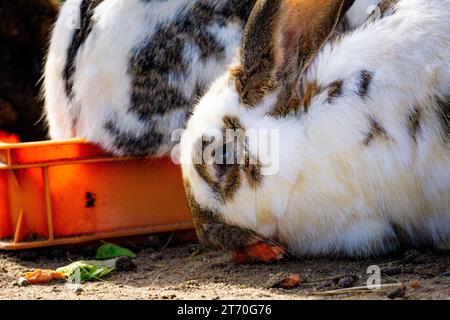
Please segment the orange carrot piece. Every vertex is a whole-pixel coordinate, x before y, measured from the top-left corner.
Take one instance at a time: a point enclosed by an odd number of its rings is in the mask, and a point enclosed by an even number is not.
[[[32,272],[25,273],[25,278],[28,282],[30,284],[48,284],[52,282],[54,280],[61,280],[66,279],[66,277],[63,273],[54,271],[52,270],[46,270],[38,269]]]
[[[253,262],[264,262],[269,263],[278,261],[282,259],[285,253],[285,249],[280,246],[271,246],[263,242],[259,242],[243,249],[235,250],[232,252],[232,256],[233,260],[237,263],[242,264]]]

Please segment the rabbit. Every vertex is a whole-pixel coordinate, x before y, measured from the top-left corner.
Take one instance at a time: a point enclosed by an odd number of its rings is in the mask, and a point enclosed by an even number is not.
[[[272,0],[258,0],[245,28],[238,61],[222,76],[216,80],[194,108],[179,145],[183,178],[198,237],[205,247],[227,250],[246,247],[261,241],[280,243],[297,256],[369,257],[385,255],[406,248],[427,248],[448,249],[450,242],[450,53],[450,0],[382,0],[367,18],[346,32],[333,36],[343,0],[318,1],[314,8],[306,1]],[[255,138],[254,132],[263,130],[275,139]],[[263,145],[274,146],[268,156],[264,151]]]
[[[63,6],[53,32],[46,63],[44,85],[45,111],[51,139],[84,138],[119,156],[167,156],[176,144],[172,139],[172,134],[175,130],[184,128],[194,106],[216,78],[226,72],[227,68],[236,58],[245,24],[256,0],[194,0],[190,1],[168,0],[164,1],[118,0],[66,0]],[[345,5],[348,10],[354,1],[346,0]],[[356,15],[367,14],[360,10],[351,14]]]

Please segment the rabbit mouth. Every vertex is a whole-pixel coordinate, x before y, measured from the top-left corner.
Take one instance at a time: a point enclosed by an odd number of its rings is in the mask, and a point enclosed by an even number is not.
[[[207,210],[198,212],[198,215],[202,218],[197,217],[198,221],[194,223],[201,245],[206,248],[213,250],[218,250],[229,251],[244,248],[256,243],[259,237],[251,230],[228,224],[225,223],[216,218],[217,215]],[[212,214],[215,218],[210,219]]]
[[[200,244],[204,247],[213,250],[219,250],[228,251],[243,248],[256,243],[262,239],[261,237],[251,230],[227,223],[221,217],[220,213],[214,210],[202,206],[198,203],[195,200],[188,183],[186,183],[186,190],[188,203],[192,213],[194,225]]]

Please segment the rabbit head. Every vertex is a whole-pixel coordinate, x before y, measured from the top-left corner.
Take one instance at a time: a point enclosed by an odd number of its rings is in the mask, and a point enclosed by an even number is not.
[[[230,249],[246,246],[262,239],[276,238],[276,214],[283,211],[288,202],[290,182],[294,183],[298,175],[296,163],[301,160],[293,157],[293,152],[298,153],[303,144],[298,133],[301,128],[290,116],[307,109],[314,87],[302,89],[301,75],[333,33],[344,11],[354,1],[332,0],[309,1],[277,0],[261,0],[256,3],[245,29],[238,62],[229,69],[228,73],[215,82],[196,107],[181,141],[181,157],[184,179],[196,229],[202,244],[214,248]]]

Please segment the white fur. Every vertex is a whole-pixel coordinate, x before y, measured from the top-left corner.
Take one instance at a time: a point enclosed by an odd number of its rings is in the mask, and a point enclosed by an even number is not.
[[[73,36],[74,29],[71,29],[71,23],[73,23],[73,13],[74,8],[79,7],[81,0],[67,0],[61,9],[59,17],[55,25],[48,53],[47,60],[45,67],[44,91],[46,106],[46,112],[47,120],[50,125],[49,131],[50,135],[53,139],[66,139],[74,136],[73,127],[73,107],[69,104],[62,79],[62,72],[66,63],[67,51]]]
[[[444,143],[439,131],[440,125],[435,110],[436,106],[433,96],[450,94],[450,0],[400,0],[396,14],[354,31],[337,44],[327,44],[313,63],[305,77],[325,87],[335,80],[345,80],[344,95],[331,104],[326,103],[326,92],[314,98],[307,114],[278,119],[265,115],[266,106],[274,103],[275,95],[267,98],[261,105],[250,109],[240,105],[234,85],[226,76],[218,80],[197,106],[187,128],[181,147],[182,160],[190,159],[192,151],[191,142],[200,138],[207,128],[221,128],[223,115],[236,115],[246,129],[261,128],[280,130],[280,170],[278,174],[264,177],[262,185],[254,190],[244,183],[231,201],[224,204],[215,199],[210,189],[189,163],[183,164],[184,178],[189,181],[198,204],[217,210],[228,222],[257,231],[266,236],[279,239],[299,254],[326,254],[367,255],[384,253],[395,249],[396,244],[386,240],[394,235],[393,224],[406,231],[408,239],[412,244],[423,245],[423,238],[431,239],[436,247],[449,247],[450,240],[450,147]],[[425,108],[417,145],[408,134],[407,117],[415,103]],[[370,70],[374,75],[368,96],[364,100],[356,94],[356,77],[361,70]],[[368,130],[370,117],[375,118],[387,131],[390,139],[376,138],[366,147],[363,142]]]

